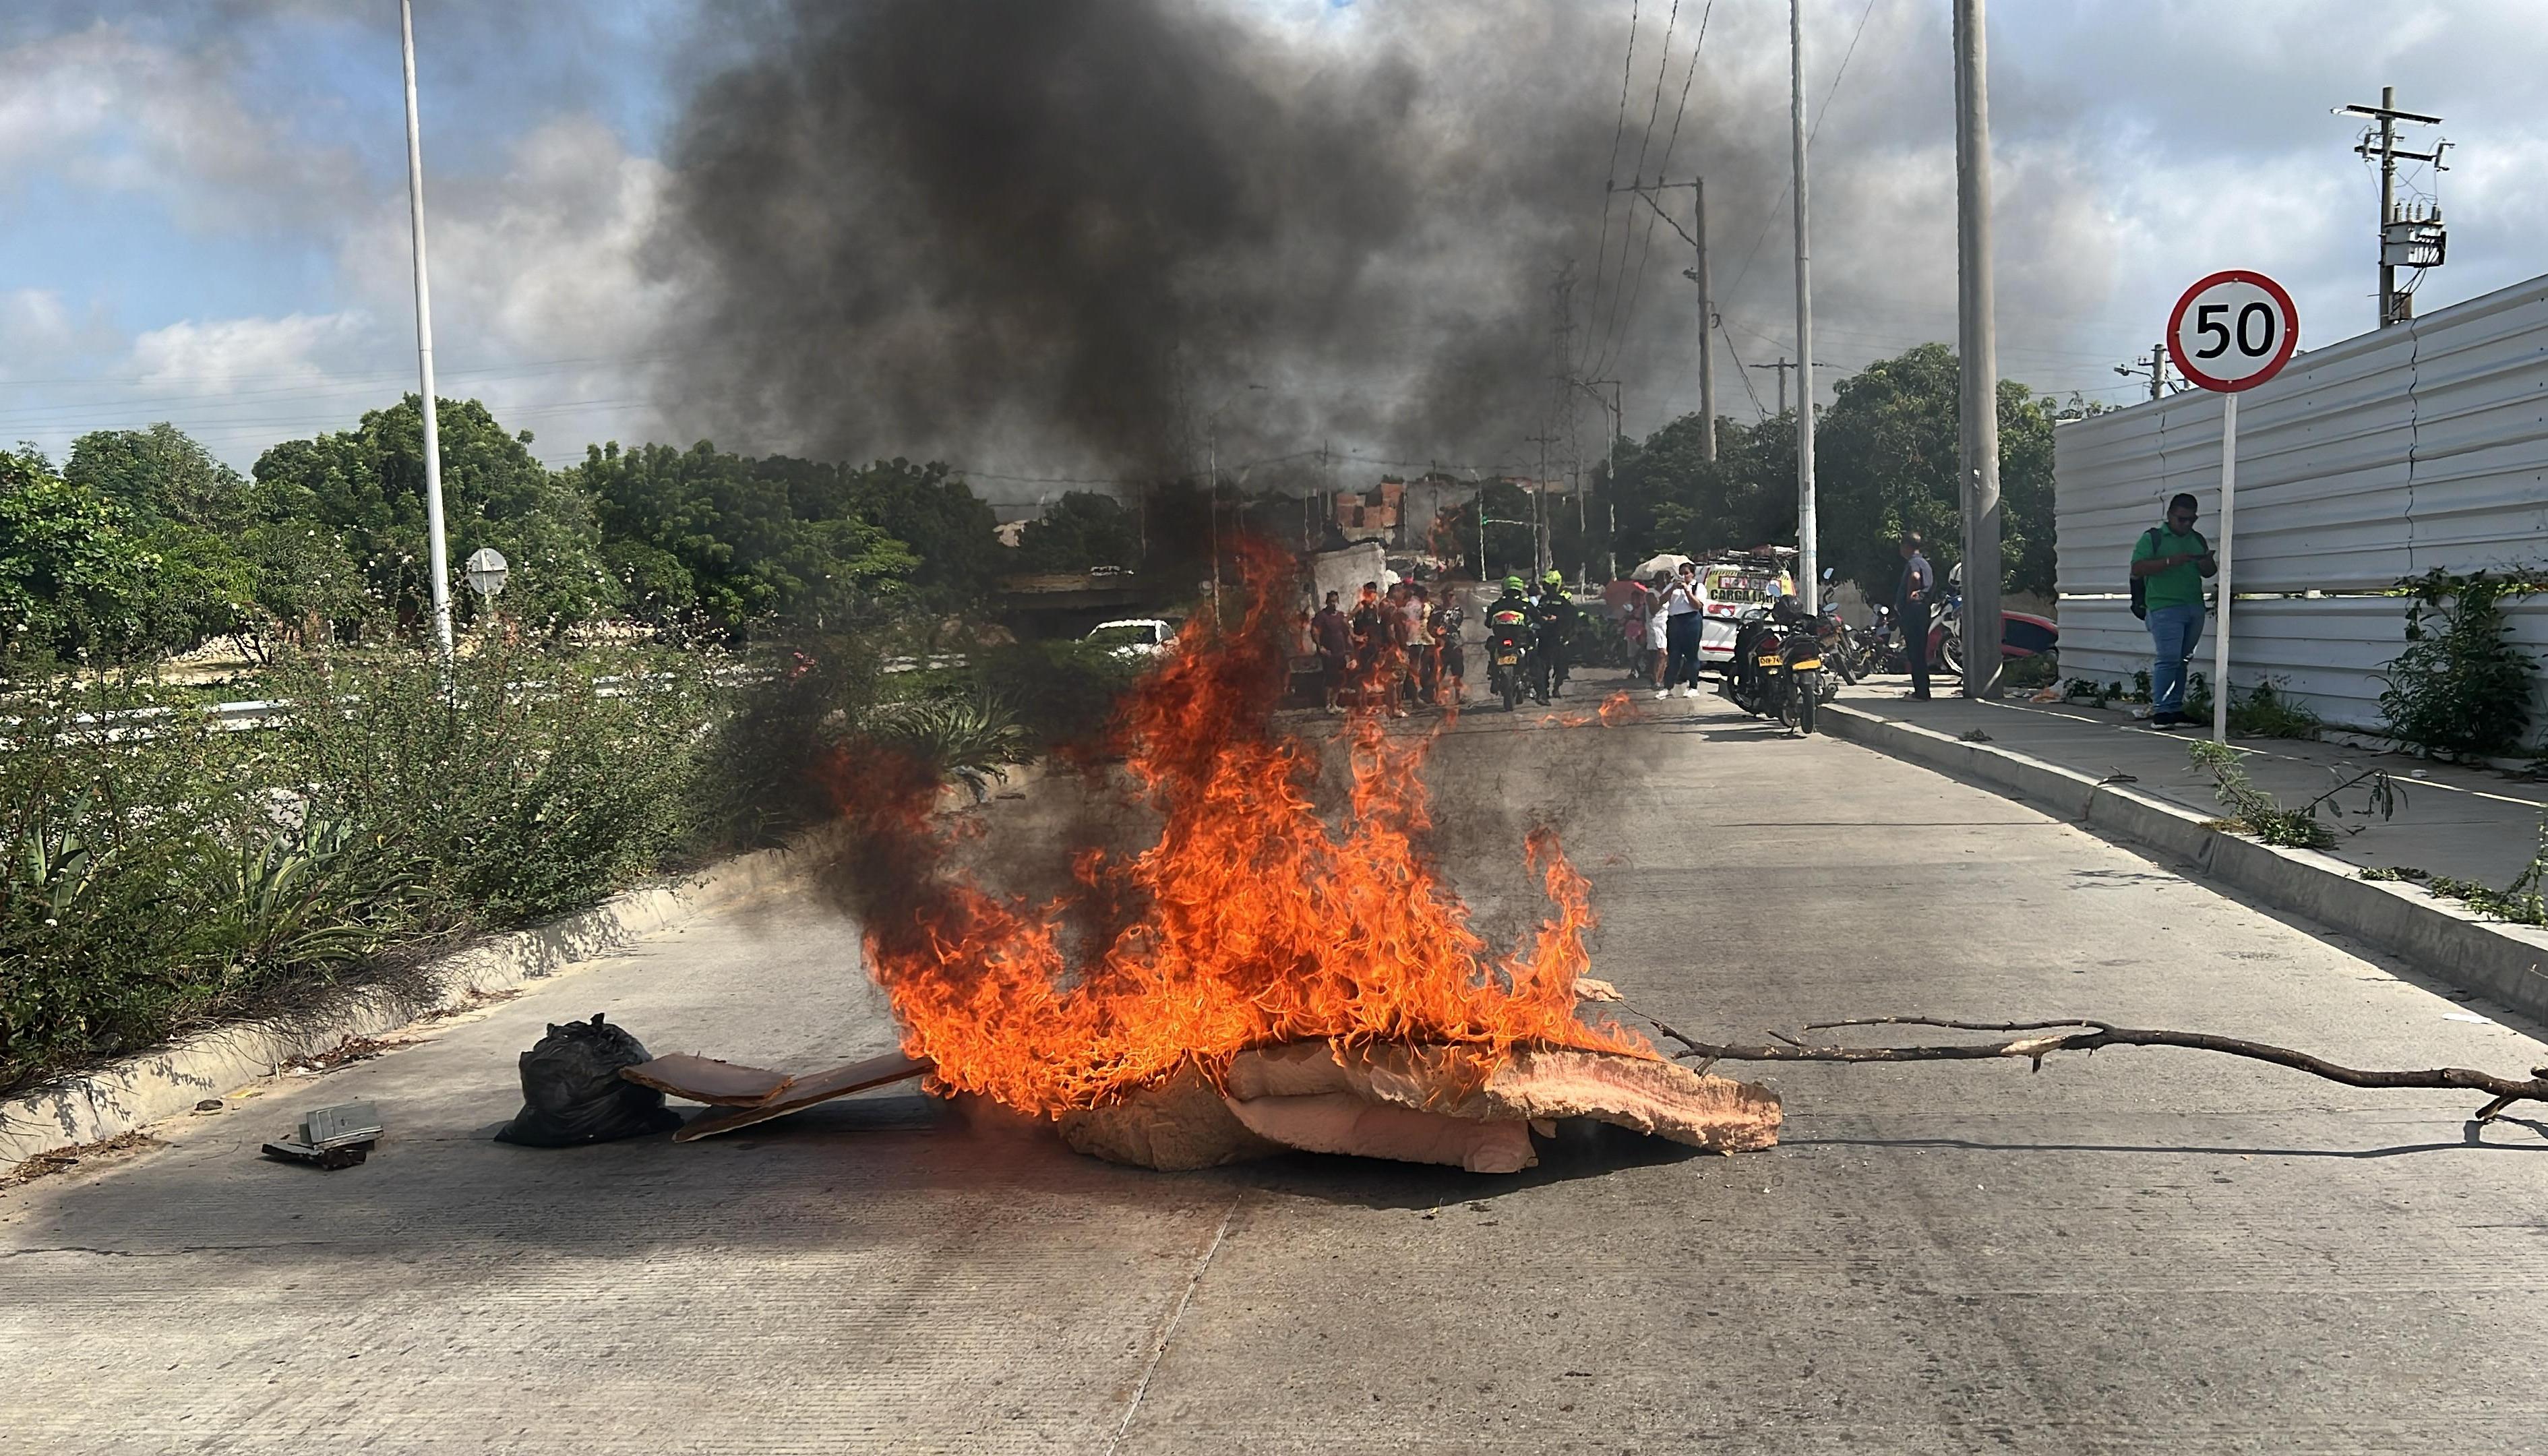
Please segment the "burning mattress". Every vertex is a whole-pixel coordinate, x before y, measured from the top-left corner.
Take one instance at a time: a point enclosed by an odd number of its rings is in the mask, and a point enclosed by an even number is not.
[[[1774,1145],[1782,1111],[1775,1094],[1752,1084],[1697,1073],[1676,1063],[1623,1052],[1524,1046],[1499,1058],[1482,1047],[1452,1045],[1361,1044],[1341,1046],[1321,1040],[1240,1051],[1217,1078],[1191,1060],[1166,1079],[1097,1107],[1064,1111],[1054,1119],[1064,1142],[1078,1152],[1116,1162],[1169,1171],[1197,1169],[1298,1150],[1448,1165],[1480,1173],[1514,1173],[1537,1163],[1532,1135],[1550,1136],[1559,1119],[1587,1118],[1728,1154]],[[622,1070],[628,1079],[714,1107],[676,1135],[678,1141],[711,1136],[931,1071],[928,1061],[893,1055],[798,1077],[694,1056],[675,1055]]]
[[[1106,1106],[1062,1113],[1057,1120],[1064,1141],[1078,1152],[1161,1170],[1212,1166],[1293,1149],[1451,1165],[1482,1173],[1514,1172],[1536,1164],[1532,1134],[1551,1135],[1557,1119],[1588,1118],[1726,1153],[1774,1146],[1782,1117],[1776,1094],[1754,1085],[1697,1073],[1670,1061],[1612,1051],[1519,1047],[1500,1059],[1471,1046],[1306,1042],[1240,1052],[1217,1086],[1198,1066]]]

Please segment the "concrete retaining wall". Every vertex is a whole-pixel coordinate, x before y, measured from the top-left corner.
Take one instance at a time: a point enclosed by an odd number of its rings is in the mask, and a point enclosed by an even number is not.
[[[489,996],[616,950],[645,936],[771,889],[800,882],[820,858],[811,845],[745,854],[685,879],[625,892],[597,906],[530,929],[488,937],[433,961],[396,986],[355,988],[305,1015],[223,1027],[0,1105],[0,1169],[54,1149],[111,1138],[226,1094],[297,1057],[332,1049],[350,1037],[378,1037],[433,1011],[468,1007]]]
[[[2206,876],[2236,886],[2276,909],[2304,916],[2397,955],[2426,973],[2535,1019],[2548,1022],[2548,932],[2484,920],[2408,884],[2361,880],[2350,864],[2312,851],[2276,848],[2208,827],[2205,815],[2013,752],[1830,703],[1817,720],[1827,733],[2033,804],[2040,809],[2186,862]]]

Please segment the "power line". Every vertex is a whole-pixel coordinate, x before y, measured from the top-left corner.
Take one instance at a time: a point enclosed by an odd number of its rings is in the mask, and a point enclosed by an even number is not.
[[[1649,216],[1626,310],[1603,339],[1599,359],[1591,372],[1596,376],[1608,373],[1617,359],[1616,348],[1634,323],[1648,267],[1655,217],[1660,217],[1695,248],[1696,242],[1676,219],[1665,213],[1651,196],[1642,194],[1655,216]],[[1713,0],[1707,1],[1684,74],[1684,82],[1678,99],[1675,119],[1656,171],[1658,186],[1668,174],[1698,63],[1703,53],[1704,43],[1712,13]],[[1665,61],[1659,66],[1656,97],[1658,113],[1661,86],[1669,71],[1669,47],[1667,44]],[[1632,184],[1642,185],[1642,166],[1644,150],[1641,146],[1640,175],[1632,178]],[[1614,305],[1618,282],[1614,280]],[[1653,125],[1650,117],[1649,136]]]
[[[1831,102],[1845,77],[1848,67],[1874,8],[1875,0],[1868,0],[1857,28],[1807,134],[1808,146],[1815,139],[1830,111]],[[1792,187],[1792,179],[1781,191],[1766,218],[1764,226],[1744,263],[1737,271],[1734,282],[1726,291],[1729,298],[1739,291],[1740,284],[1776,219],[1778,204],[1785,201]]]
[[[1597,300],[1602,269],[1606,261],[1606,242],[1611,209],[1614,202],[1607,185],[1615,176],[1616,161],[1624,131],[1625,108],[1630,87],[1635,41],[1640,18],[1641,0],[1632,0],[1631,23],[1622,69],[1622,80],[1612,145],[1604,176],[1605,185],[1599,241],[1596,251],[1596,271],[1593,288]]]
[[[1639,293],[1650,250],[1654,223],[1649,217],[1641,235],[1632,226],[1623,235],[1620,271],[1613,277],[1609,307],[1598,327],[1599,340],[1592,373],[1598,376],[1605,369],[1621,329],[1632,321],[1634,301]],[[1647,118],[1631,182],[1641,182],[1660,114],[1661,94],[1669,74],[1670,47],[1677,25],[1680,0],[1673,0]],[[1633,246],[1638,256],[1632,284],[1627,256]],[[1628,302],[1627,313],[1622,313],[1623,292]],[[1600,302],[1596,289],[1593,306],[1598,310]],[[1604,184],[1615,185],[1613,177]]]
[[[1737,376],[1756,409],[1756,413],[1767,419],[1768,412],[1749,377],[1752,367],[1745,363],[1730,334],[1720,321],[1718,331],[1724,338],[1725,345],[1737,364]]]

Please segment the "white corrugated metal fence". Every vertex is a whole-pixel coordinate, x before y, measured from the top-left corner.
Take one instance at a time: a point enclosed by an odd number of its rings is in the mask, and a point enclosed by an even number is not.
[[[2278,378],[2246,394],[2240,403],[2230,679],[2240,687],[2271,678],[2297,693],[2330,723],[2377,729],[2380,671],[2404,646],[2405,599],[2367,594],[2437,567],[2456,572],[2537,566],[2548,560],[2548,277],[2455,306],[2427,318],[2297,355]],[[2182,490],[2201,500],[2206,534],[2217,539],[2222,398],[2191,392],[2059,426],[2055,433],[2057,574],[2063,675],[2122,682],[2149,666],[2150,640],[2127,607],[2128,561],[2138,534],[2160,521],[2164,500]],[[2548,649],[2548,600],[2513,605],[2514,638],[2535,650]],[[2548,702],[2534,702],[2534,725],[2548,721]],[[2209,673],[2209,631],[2196,668]]]

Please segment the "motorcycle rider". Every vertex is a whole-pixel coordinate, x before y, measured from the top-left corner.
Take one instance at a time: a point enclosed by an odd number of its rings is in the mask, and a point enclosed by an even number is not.
[[[1533,695],[1543,704],[1559,694],[1570,675],[1567,644],[1576,624],[1578,609],[1565,591],[1563,573],[1552,568],[1541,580],[1540,590],[1531,606],[1539,661],[1534,673]]]
[[[1528,649],[1532,641],[1532,604],[1523,578],[1508,575],[1503,581],[1502,594],[1489,605],[1486,620],[1490,638],[1490,664],[1494,660],[1493,644],[1496,639],[1508,637],[1524,649]]]

